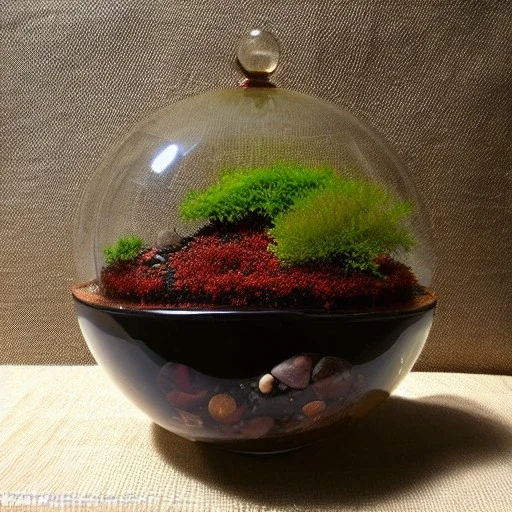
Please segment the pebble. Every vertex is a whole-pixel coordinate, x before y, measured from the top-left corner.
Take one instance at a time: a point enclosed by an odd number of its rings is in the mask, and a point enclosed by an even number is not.
[[[364,377],[348,362],[340,358],[330,356],[321,358],[310,354],[299,354],[282,362],[258,380],[237,381],[228,387],[179,363],[168,363],[162,367],[158,377],[159,386],[170,405],[169,413],[188,427],[208,430],[219,435],[223,432],[230,436],[236,435],[252,439],[264,437],[271,431],[275,434],[307,430],[345,418],[350,421],[364,415],[386,397],[387,393],[381,390],[372,390],[357,401],[351,397],[364,385]]]
[[[294,389],[305,389],[309,384],[311,372],[312,362],[310,357],[303,355],[298,355],[281,363],[272,369],[271,374],[282,383]]]
[[[302,411],[304,415],[308,418],[316,418],[320,416],[324,412],[326,408],[326,403],[320,400],[316,400],[308,403],[302,407]]]
[[[193,394],[187,393],[177,390],[171,390],[166,396],[168,402],[175,407],[182,409],[187,409],[198,406],[206,397],[208,393],[207,390],[202,390],[197,393]]]
[[[352,365],[344,360],[340,358],[329,356],[322,358],[315,366],[312,373],[312,377],[313,383],[330,377],[337,374],[341,373],[347,370],[351,372]]]
[[[232,424],[233,417],[237,411],[237,404],[233,397],[228,394],[217,394],[210,399],[208,406],[209,413],[214,420],[220,423],[228,424]]]
[[[271,417],[258,417],[250,420],[246,422],[240,430],[242,434],[250,438],[258,438],[263,436],[271,430],[274,425],[274,419]]]
[[[313,388],[317,396],[323,400],[328,399],[336,398],[347,394],[355,384],[356,378],[352,370],[352,365],[342,359],[330,356],[321,359],[313,370],[312,376],[314,383]]]
[[[349,374],[344,373],[313,384],[313,388],[317,397],[323,400],[327,399],[340,398],[348,395],[353,385],[354,381],[353,377]]]
[[[163,393],[167,393],[172,390],[177,390],[193,394],[197,391],[191,383],[191,370],[187,366],[177,363],[170,362],[161,367],[158,377],[158,384]]]
[[[272,392],[274,381],[274,377],[270,374],[266,374],[261,377],[261,378],[258,385],[260,391],[264,394],[268,394]]]
[[[167,260],[164,257],[158,254],[155,254],[153,258],[155,260],[161,263],[163,263]]]
[[[181,244],[182,238],[176,231],[170,230],[164,230],[158,233],[157,238],[156,245],[160,248],[169,247],[178,248]]]

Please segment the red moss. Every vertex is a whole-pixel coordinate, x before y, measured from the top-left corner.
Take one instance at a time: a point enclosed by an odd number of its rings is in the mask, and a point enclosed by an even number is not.
[[[378,277],[362,274],[346,274],[338,264],[323,264],[307,266],[284,267],[268,249],[271,238],[265,232],[244,229],[236,233],[211,233],[194,237],[183,249],[166,256],[169,262],[163,263],[157,249],[149,249],[132,262],[125,262],[103,268],[101,279],[102,292],[106,297],[174,307],[187,308],[215,306],[244,307],[249,306],[279,308],[351,308],[371,306],[381,303],[407,301],[412,297],[416,284],[416,279],[409,268],[387,256],[380,257],[377,262],[382,276]]]
[[[343,269],[333,264],[295,267],[283,267],[274,255],[267,250],[271,238],[266,233],[258,232],[243,232],[226,242],[218,235],[200,236],[191,241],[187,247],[172,256],[170,266],[174,275],[174,287],[178,295],[181,291],[186,297],[197,296],[200,301],[214,304],[236,306],[295,306],[332,308],[344,305],[372,304],[386,300],[407,300],[412,294],[416,280],[409,268],[384,255],[377,261],[383,277],[375,277],[362,274],[346,275]]]
[[[157,250],[149,250],[140,256],[133,262],[127,262],[109,266],[103,270],[101,278],[101,285],[103,293],[107,296],[132,300],[145,301],[150,301],[162,295],[165,288],[164,284],[165,270],[163,266],[155,268],[149,265]]]

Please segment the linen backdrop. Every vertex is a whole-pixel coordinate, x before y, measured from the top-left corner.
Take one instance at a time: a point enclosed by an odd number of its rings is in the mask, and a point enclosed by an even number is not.
[[[429,370],[511,373],[512,369],[511,149],[512,3],[506,0],[245,0],[96,1],[92,0],[0,0],[0,364],[73,364],[93,362],[75,321],[70,289],[73,277],[73,226],[79,199],[100,158],[131,126],[156,109],[201,91],[234,86],[240,76],[232,63],[239,39],[252,27],[264,27],[276,32],[284,50],[275,82],[281,86],[308,93],[346,108],[376,127],[398,151],[422,194],[431,220],[437,252],[434,287],[439,296],[438,313],[427,346],[415,368]]]

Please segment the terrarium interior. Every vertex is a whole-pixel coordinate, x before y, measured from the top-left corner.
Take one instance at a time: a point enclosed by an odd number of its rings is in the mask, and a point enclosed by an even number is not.
[[[165,108],[137,126],[102,164],[83,202],[77,239],[78,287],[87,283],[100,302],[104,299],[111,305],[132,303],[134,307],[183,308],[213,307],[312,308],[341,309],[387,302],[405,302],[430,282],[431,258],[429,240],[419,199],[393,152],[373,130],[352,115],[316,98],[271,87],[250,87],[202,94]]]
[[[297,448],[360,418],[379,405],[409,372],[427,339],[437,299],[429,289],[431,264],[430,242],[421,204],[406,174],[391,149],[372,129],[349,113],[309,96],[276,88],[266,79],[277,65],[277,42],[272,35],[255,29],[243,42],[237,55],[246,75],[245,87],[199,95],[163,109],[137,126],[101,165],[82,202],[76,248],[78,273],[73,292],[80,326],[93,355],[128,397],[158,424],[189,439],[214,442],[239,451],[267,453]]]

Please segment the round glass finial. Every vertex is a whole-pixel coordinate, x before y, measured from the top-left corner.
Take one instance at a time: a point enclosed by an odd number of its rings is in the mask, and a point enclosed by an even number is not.
[[[239,46],[237,56],[240,65],[247,76],[266,77],[273,73],[276,69],[278,64],[280,51],[279,44],[275,36],[270,32],[258,29],[253,29],[242,41]]]

